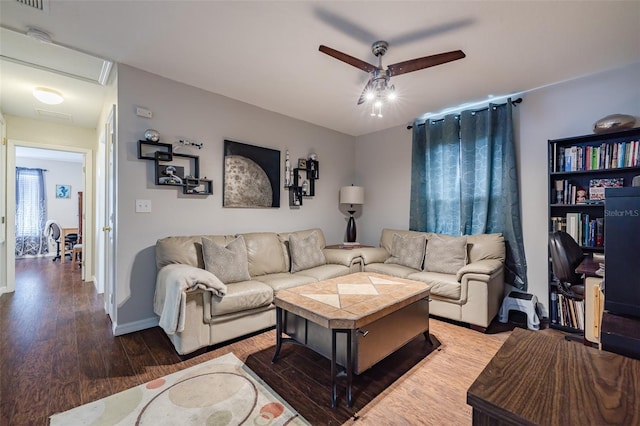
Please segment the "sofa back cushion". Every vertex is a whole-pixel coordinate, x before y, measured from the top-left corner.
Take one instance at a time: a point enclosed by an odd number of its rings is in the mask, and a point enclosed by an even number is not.
[[[158,270],[169,264],[184,264],[189,265],[203,269],[205,268],[202,249],[202,238],[204,237],[224,246],[234,239],[236,236],[204,235],[199,235],[195,236],[173,236],[167,237],[157,240],[155,248],[156,252],[156,265]]]
[[[421,270],[425,254],[426,235],[423,233],[419,235],[401,235],[397,233],[394,233],[392,239],[392,245],[391,256],[383,263],[390,263],[402,265],[414,269]]]
[[[380,247],[384,248],[388,253],[393,253],[393,235],[396,234],[401,237],[410,236],[408,237],[420,236],[424,236],[428,237],[433,234],[423,232],[404,230],[389,229],[385,228],[382,231],[380,242]]]
[[[238,236],[237,238],[224,245],[207,238],[202,238],[203,258],[206,270],[212,273],[221,281],[226,284],[242,281],[250,280],[248,265],[246,245],[242,236]]]
[[[317,228],[310,229],[292,232],[286,232],[278,234],[280,240],[284,248],[285,258],[286,264],[288,265],[288,269],[291,262],[291,257],[290,244],[289,239],[292,234],[300,238],[308,237],[311,233],[316,232],[318,237],[317,243],[320,250],[324,249],[326,245],[326,241],[322,230]]]
[[[289,235],[289,246],[291,261],[291,273],[309,269],[326,264],[326,259],[322,250],[319,246],[319,237],[317,231],[313,231],[308,235],[304,237],[298,235],[294,233]]]
[[[424,263],[424,270],[430,272],[436,272],[448,274],[456,274],[467,262],[467,236],[456,237],[444,235],[431,235],[426,246],[426,253]]]
[[[289,264],[285,256],[285,248],[283,244],[276,233],[265,232],[263,233],[250,233],[242,234],[246,245],[247,251],[248,267],[251,277],[275,273],[288,272],[289,268]]]
[[[505,244],[503,234],[499,233],[495,233],[491,234],[487,234],[467,235],[468,263],[472,263],[480,260],[489,259],[495,259],[504,262],[505,258]]]

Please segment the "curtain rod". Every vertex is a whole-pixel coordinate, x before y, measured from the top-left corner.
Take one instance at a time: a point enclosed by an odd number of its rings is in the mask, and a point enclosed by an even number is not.
[[[514,100],[510,101],[513,106],[516,107],[518,103],[519,104],[522,103],[523,99],[521,97]],[[473,112],[478,112],[483,111],[488,109],[490,107],[487,107],[489,106],[474,110],[470,110]],[[408,125],[407,126],[407,130],[410,130],[414,127],[412,126],[414,125],[410,124]],[[424,123],[420,124],[418,125],[424,125]],[[438,121],[440,120],[435,120]]]

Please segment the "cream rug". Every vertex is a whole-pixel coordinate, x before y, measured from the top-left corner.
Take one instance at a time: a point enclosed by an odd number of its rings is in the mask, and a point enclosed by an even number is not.
[[[251,424],[256,425],[308,425],[309,423],[296,412],[278,395],[233,354],[229,353],[223,356],[90,403],[51,416],[51,425],[197,425],[218,426]]]

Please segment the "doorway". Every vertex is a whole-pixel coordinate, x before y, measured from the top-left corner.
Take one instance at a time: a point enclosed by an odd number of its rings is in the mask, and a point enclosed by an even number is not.
[[[93,171],[93,151],[89,149],[63,146],[56,146],[48,144],[24,141],[9,140],[7,146],[7,200],[6,204],[7,212],[15,212],[16,206],[15,200],[16,188],[15,173],[9,172],[16,169],[16,150],[24,148],[49,151],[51,155],[63,153],[74,153],[83,157],[82,175],[83,189],[82,220],[83,250],[83,266],[80,271],[82,281],[92,281],[93,259],[93,232],[94,214],[92,202],[93,196],[93,185],[92,181]],[[15,291],[15,215],[7,213],[6,252],[6,263],[7,281],[5,291],[10,292]],[[77,204],[74,204],[74,211],[77,211]]]

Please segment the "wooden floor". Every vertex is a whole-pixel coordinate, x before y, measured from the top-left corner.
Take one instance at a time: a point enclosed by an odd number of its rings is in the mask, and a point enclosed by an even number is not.
[[[0,425],[47,425],[49,416],[216,357],[232,351],[243,362],[251,354],[273,346],[276,334],[272,330],[200,353],[185,360],[179,357],[162,331],[158,327],[117,337],[112,336],[110,320],[104,312],[102,295],[97,294],[92,283],[82,283],[79,271],[72,271],[70,263],[51,262],[50,258],[16,261],[16,293],[0,295]],[[466,390],[510,334],[506,331],[493,334],[482,334],[463,327],[432,319],[430,332],[440,340],[441,346],[436,354],[431,354],[378,396],[359,413],[358,424],[456,424],[467,425],[471,423],[471,409],[466,404]]]

